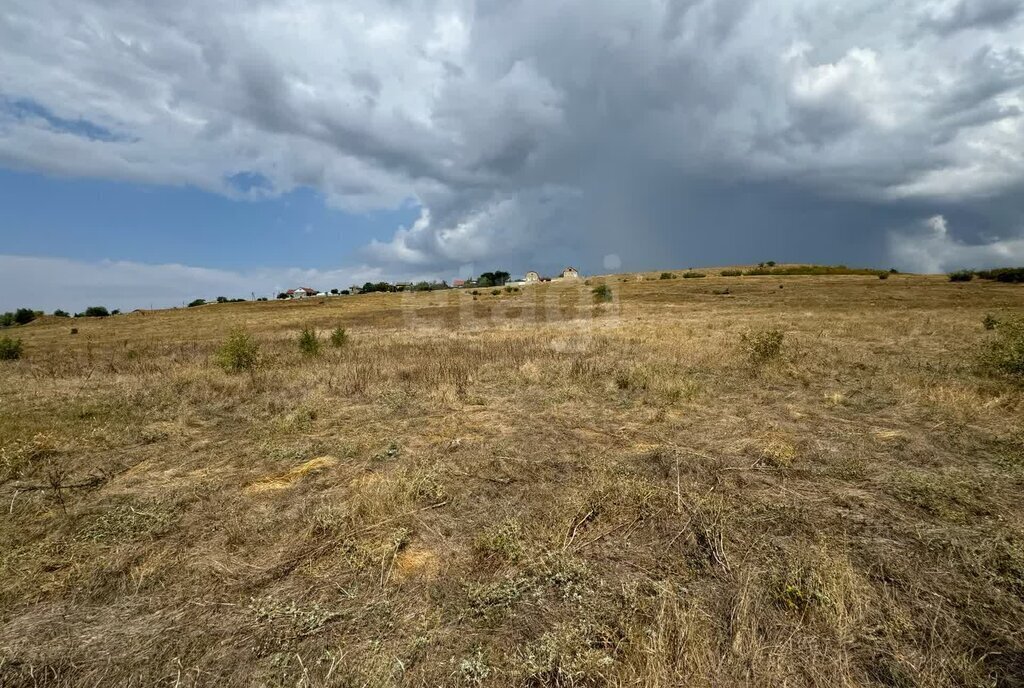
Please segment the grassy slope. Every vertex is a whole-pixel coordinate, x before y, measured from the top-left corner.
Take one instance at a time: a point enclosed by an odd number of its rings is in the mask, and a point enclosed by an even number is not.
[[[588,289],[554,285],[476,299],[464,292],[365,296],[299,303],[231,304],[76,322],[50,321],[19,328],[27,358],[0,366],[0,685],[709,685],[1020,685],[1024,674],[1024,406],[1021,386],[977,375],[971,360],[986,338],[981,316],[1021,311],[1021,287],[924,277],[711,277],[701,280],[610,281],[616,301],[594,306]],[[238,324],[261,340],[265,364],[255,375],[228,376],[210,363],[215,346]],[[350,329],[350,344],[312,360],[299,355],[294,334],[305,323],[327,330],[340,323]],[[786,333],[779,359],[751,365],[740,336],[765,328]]]

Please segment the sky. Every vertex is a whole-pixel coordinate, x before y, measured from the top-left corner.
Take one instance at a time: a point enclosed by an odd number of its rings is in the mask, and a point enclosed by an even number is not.
[[[166,307],[200,298],[268,296],[297,285],[328,289],[381,280],[453,279],[489,270],[556,272],[569,264],[588,274],[775,261],[837,263],[924,272],[1024,264],[1024,0],[477,0],[179,0],[6,0],[0,7],[0,308]]]

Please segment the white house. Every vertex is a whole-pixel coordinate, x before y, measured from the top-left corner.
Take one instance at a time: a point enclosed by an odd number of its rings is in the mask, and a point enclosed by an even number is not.
[[[302,298],[317,296],[317,291],[308,287],[301,287],[296,289],[291,289],[286,292],[290,298]]]
[[[564,269],[561,274],[561,279],[579,279],[580,275],[576,269],[570,266]]]
[[[525,283],[538,283],[542,280],[539,275],[536,271],[528,271],[525,276]]]

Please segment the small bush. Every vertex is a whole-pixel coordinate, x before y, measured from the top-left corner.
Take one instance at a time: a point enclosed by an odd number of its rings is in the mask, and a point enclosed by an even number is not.
[[[592,291],[595,301],[602,302],[612,300],[612,290],[604,283],[593,288]]]
[[[683,279],[691,279],[702,278],[706,277],[707,274],[693,271],[688,271],[683,274]]]
[[[674,274],[670,272],[662,272],[659,278],[659,279],[664,280],[670,280],[675,278]]]
[[[744,334],[741,338],[750,361],[755,364],[765,363],[778,357],[781,353],[784,336],[780,330],[765,330]]]
[[[967,270],[961,270],[949,274],[948,278],[950,282],[967,282],[972,280],[974,276],[974,272]]]
[[[878,275],[878,279],[882,280],[886,280],[890,277],[888,272],[880,272]]]
[[[23,345],[21,339],[13,339],[6,336],[0,339],[0,360],[6,361],[20,359],[23,353]]]
[[[307,356],[316,356],[320,354],[321,346],[316,330],[309,327],[305,327],[299,332],[298,342],[298,346],[301,352]]]
[[[68,312],[65,311],[60,309],[58,309],[53,312],[53,316],[56,317],[60,317],[65,318],[70,317]]]
[[[199,298],[188,303],[188,307],[196,307],[201,306],[206,304],[205,299]]]
[[[722,270],[720,273],[721,276],[726,277],[737,277],[742,276],[743,272],[740,270]]]
[[[14,321],[16,324],[23,325],[33,321],[36,317],[35,313],[32,309],[26,308],[18,308],[14,314]]]
[[[985,330],[994,330],[997,326],[999,324],[999,320],[990,314],[986,314],[982,321],[983,326]]]
[[[1024,380],[1024,318],[1009,319],[992,324],[997,336],[981,354],[981,362],[984,367],[995,373],[1006,375]]]
[[[110,314],[106,307],[100,306],[91,306],[86,308],[84,312],[84,317],[108,317]]]
[[[493,289],[490,293],[492,294],[490,295],[496,296],[500,294],[502,290],[498,289]]]
[[[331,332],[330,339],[331,345],[336,348],[341,348],[346,344],[348,337],[347,333],[344,327],[338,326]]]
[[[217,352],[216,357],[217,364],[227,372],[232,373],[255,369],[258,364],[259,356],[259,345],[244,329],[238,328],[232,331],[225,342]]]

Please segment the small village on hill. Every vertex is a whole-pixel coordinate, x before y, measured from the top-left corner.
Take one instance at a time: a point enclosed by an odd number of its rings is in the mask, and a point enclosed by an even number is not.
[[[446,281],[434,282],[421,281],[415,283],[406,281],[373,283],[367,282],[361,286],[353,285],[346,289],[333,289],[322,291],[305,286],[292,289],[277,294],[276,298],[281,300],[381,292],[429,291],[449,289],[505,287],[520,287],[549,282],[557,282],[582,279],[579,271],[570,265],[554,277],[541,276],[537,271],[527,271],[524,277],[514,277],[506,271],[485,272],[474,278],[454,279],[450,286]]]

